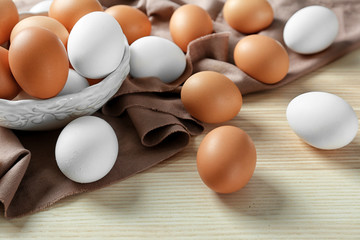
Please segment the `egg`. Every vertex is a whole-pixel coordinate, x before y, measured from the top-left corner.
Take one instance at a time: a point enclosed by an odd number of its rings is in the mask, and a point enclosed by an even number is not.
[[[103,8],[98,0],[53,0],[50,6],[48,16],[54,18],[63,24],[69,32],[70,32],[73,27],[78,20],[83,16],[91,12],[98,11],[103,11]]]
[[[169,24],[169,28],[171,35],[173,41],[185,52],[187,51],[187,47],[190,42],[200,37],[204,36],[213,32],[213,25],[212,20],[208,13],[204,9],[199,6],[192,4],[185,4],[175,10],[170,19]]]
[[[97,79],[105,77],[115,70],[119,65],[123,57],[126,41],[126,39],[118,22],[110,15],[106,13],[97,11],[85,15],[75,24],[69,35],[67,49],[70,62],[73,68],[80,74],[86,78]]]
[[[272,24],[274,18],[274,14],[271,4],[266,0],[227,0],[224,5],[223,10],[223,16],[226,22],[234,29],[242,33],[247,34],[255,33],[266,28]]]
[[[249,135],[243,130],[237,127],[224,125],[216,128],[210,131],[203,139],[198,147],[197,156],[197,170],[202,180],[209,188],[218,193],[232,193],[244,188],[250,180],[255,170],[257,157],[255,145]]]
[[[40,2],[39,2],[34,5],[30,8],[29,12],[35,14],[43,13],[47,13],[49,10],[51,4],[53,0],[45,0]]]
[[[308,144],[316,148],[328,150],[341,148],[349,144],[356,136],[358,129],[358,119],[352,107],[343,99],[335,94],[324,92],[307,92],[296,97],[287,105],[286,115],[289,125],[296,134]]]
[[[309,6],[301,9],[289,18],[284,28],[283,37],[286,46],[295,52],[302,54],[314,54],[322,51],[328,48],[335,40],[338,34],[339,28],[339,23],[336,14],[330,9],[322,6],[318,6]]]
[[[236,85],[228,78],[224,75],[220,73],[212,71],[204,71],[193,74],[185,82],[181,90],[181,100],[186,110],[195,118],[206,123],[220,123],[233,119],[239,112],[242,105],[242,96],[240,91]]]
[[[113,16],[118,22],[120,24],[129,44],[133,43],[136,40],[142,37],[149,36],[151,32],[151,23],[146,14],[136,8],[126,5],[116,5],[106,9],[105,12]]]
[[[184,71],[186,66],[186,59],[185,55],[179,47],[171,41],[167,39],[156,36],[148,36],[139,39],[130,45],[130,75],[135,78],[152,77],[156,77],[166,83],[172,82],[180,77]]]
[[[272,84],[279,82],[287,75],[289,67],[289,57],[287,52],[280,42],[270,37],[257,34],[253,34],[242,38],[236,45],[234,49],[234,60],[237,67],[250,76],[263,83]]]
[[[112,127],[104,120],[98,117],[92,116],[83,116],[72,121],[63,128],[57,140],[55,148],[55,154],[56,162],[61,172],[68,178],[73,181],[80,183],[89,183],[97,181],[101,179],[108,174],[115,164],[118,154],[118,142],[117,137]]]
[[[23,90],[33,97],[44,99],[56,96],[62,89],[66,82],[68,75],[69,64],[65,47],[57,36],[48,30],[38,27],[29,27],[18,33],[11,44],[9,50],[9,65],[15,79]]]
[[[87,79],[83,77],[74,70],[73,69],[69,69],[68,77],[66,83],[64,87],[58,95],[59,96],[76,93],[81,91],[89,86],[89,83]]]
[[[47,16],[31,16],[20,21],[15,25],[11,33],[10,38],[10,42],[13,42],[12,41],[17,34],[25,28],[33,26],[42,27],[56,34],[60,39],[64,45],[65,46],[67,45],[67,41],[68,39],[69,33],[65,27],[58,21],[55,19],[51,18]]]
[[[8,59],[8,50],[0,46],[0,98],[1,98],[10,100],[17,96],[21,89],[13,77],[13,76],[10,69]]]
[[[0,44],[2,44],[8,41],[9,41],[11,32],[14,26],[16,25],[19,20],[19,16],[18,11],[16,6],[12,0],[0,0]]]

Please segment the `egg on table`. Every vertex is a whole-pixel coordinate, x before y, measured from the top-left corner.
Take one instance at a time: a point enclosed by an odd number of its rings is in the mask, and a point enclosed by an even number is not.
[[[204,137],[199,146],[197,153],[197,170],[202,180],[209,188],[218,193],[230,193],[235,192],[246,186],[255,171],[257,154],[255,146],[249,135],[243,130],[234,126],[226,126],[228,125],[218,127],[212,130]]]
[[[354,110],[343,98],[331,93],[313,91],[315,92],[310,92],[304,93],[292,99],[287,108],[286,115],[288,122],[292,130],[302,139],[311,146],[321,149],[325,149],[329,150],[342,148],[350,143],[356,136],[358,129],[358,119]]]

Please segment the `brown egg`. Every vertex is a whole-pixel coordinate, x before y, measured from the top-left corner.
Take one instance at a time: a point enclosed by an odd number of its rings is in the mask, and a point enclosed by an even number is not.
[[[213,27],[212,20],[207,12],[199,6],[191,4],[186,4],[176,9],[170,19],[169,28],[173,41],[185,52],[187,51],[187,47],[190,42],[200,37],[204,36],[213,32]]]
[[[32,16],[22,20],[16,24],[11,33],[10,40],[11,43],[12,41],[17,34],[25,28],[35,26],[42,27],[56,34],[60,39],[63,43],[66,48],[67,41],[69,34],[67,30],[60,22],[53,18],[45,16]]]
[[[227,0],[224,5],[223,10],[223,14],[224,18],[229,25],[236,30],[242,33],[248,34],[251,33],[255,33],[268,27],[273,22],[274,16],[273,10],[271,6],[267,0]]]
[[[23,90],[30,95],[37,98],[46,99],[57,95],[62,89],[66,83],[69,69],[69,64],[65,47],[57,36],[48,30],[40,27],[28,27],[17,34],[10,46],[9,53],[9,65],[15,79]]]
[[[8,50],[2,47],[0,47],[0,98],[7,99],[13,99],[20,91],[21,90],[19,86],[13,77],[11,72],[10,69],[8,59]]]
[[[103,11],[103,7],[101,5],[98,0],[54,0],[50,6],[48,16],[54,18],[63,24],[70,33],[72,28],[79,19],[83,16],[91,12],[96,11]]]
[[[280,42],[272,38],[261,35],[249,35],[240,40],[235,47],[234,52],[234,61],[238,68],[239,68],[250,76],[263,83],[272,84],[279,82],[287,75],[289,67],[289,58],[287,52]]]
[[[142,37],[149,36],[151,32],[151,23],[146,14],[136,8],[130,6],[124,5],[115,5],[105,10],[105,12],[113,16],[119,23],[127,39],[129,44]]]
[[[202,71],[204,72],[199,72],[189,77],[184,84],[181,91],[181,100],[186,110],[195,118],[206,123],[220,123],[233,119],[239,112],[242,105],[242,96],[239,89],[232,81],[222,74],[211,71]]]
[[[19,19],[19,16],[18,11],[16,6],[12,0],[0,0],[0,44],[2,44],[8,41],[9,41],[11,32],[14,26],[18,23]]]
[[[232,126],[221,126],[210,131],[201,142],[197,152],[197,170],[203,182],[212,190],[219,193],[231,193],[239,190],[247,184],[253,175],[256,165],[256,149],[252,140],[246,132],[239,128]]]

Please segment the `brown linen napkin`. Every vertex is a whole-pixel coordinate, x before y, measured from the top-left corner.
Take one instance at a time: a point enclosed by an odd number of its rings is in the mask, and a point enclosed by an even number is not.
[[[139,79],[127,78],[118,93],[96,115],[108,121],[116,131],[119,141],[119,155],[114,168],[106,177],[94,183],[86,184],[77,184],[65,178],[56,166],[54,151],[56,141],[61,129],[52,131],[32,132],[13,131],[0,127],[0,200],[4,206],[4,215],[8,218],[19,217],[48,207],[57,201],[68,196],[101,188],[118,181],[125,179],[162,161],[182,150],[187,144],[191,136],[199,134],[203,131],[203,125],[191,117],[184,109],[179,98],[181,84],[193,73],[204,70],[211,70],[223,73],[235,82],[243,94],[279,87],[309,72],[326,64],[360,46],[360,26],[356,23],[360,22],[360,2],[356,0],[298,0],[294,1],[282,0],[269,0],[275,11],[275,20],[269,28],[259,33],[273,37],[282,42],[282,30],[287,19],[297,10],[308,5],[319,4],[334,9],[340,21],[340,33],[334,44],[324,52],[308,56],[302,56],[289,51],[290,61],[290,70],[286,78],[278,84],[270,85],[263,84],[249,77],[233,65],[232,52],[237,41],[244,36],[230,28],[222,18],[222,8],[224,1],[195,0],[191,1],[171,0],[100,0],[105,7],[117,4],[126,4],[135,6],[147,14],[152,22],[152,34],[171,39],[168,29],[168,22],[174,10],[184,3],[198,4],[209,12],[214,22],[214,33],[194,41],[189,46],[187,54],[187,68],[184,74],[172,84],[165,84],[156,78]]]

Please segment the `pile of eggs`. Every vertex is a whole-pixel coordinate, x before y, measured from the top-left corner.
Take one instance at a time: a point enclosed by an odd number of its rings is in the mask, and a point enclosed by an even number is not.
[[[130,75],[135,78],[155,77],[166,83],[171,83],[182,75],[186,67],[186,54],[190,42],[213,32],[213,22],[208,12],[195,4],[185,4],[175,10],[170,18],[169,29],[172,40],[156,36],[151,36],[151,23],[146,15],[138,9],[123,5],[117,5],[104,10],[97,0],[55,0],[41,2],[47,8],[49,16],[38,16],[30,17],[19,22],[15,18],[8,22],[9,28],[0,33],[0,43],[10,40],[9,52],[4,48],[0,48],[0,74],[6,76],[11,94],[6,94],[0,91],[0,97],[11,99],[22,89],[33,97],[47,99],[63,92],[73,92],[66,86],[69,78],[90,80],[103,78],[117,67],[124,51],[124,38],[130,45]],[[336,15],[329,9],[321,6],[308,6],[295,13],[287,22],[283,30],[284,47],[278,40],[256,33],[269,27],[274,19],[273,9],[267,0],[226,0],[222,13],[226,24],[235,30],[246,35],[236,45],[233,53],[235,65],[251,77],[265,84],[275,84],[282,80],[288,73],[290,62],[287,49],[299,54],[314,54],[325,50],[333,43],[338,33],[339,25]],[[61,171],[71,180],[82,183],[94,182],[102,178],[110,171],[116,160],[118,148],[116,136],[110,126],[104,121],[93,116],[87,116],[76,119],[64,128],[59,137],[56,148],[56,160]],[[253,175],[256,164],[256,148],[250,136],[238,127],[224,125],[216,128],[209,132],[200,143],[197,154],[197,166],[200,177],[209,188],[219,193],[229,193],[237,191],[245,186]],[[287,116],[290,127],[309,144],[322,149],[335,149],[349,144],[355,136],[358,128],[358,120],[352,108],[342,99],[329,93],[313,92],[295,99],[288,105]],[[212,71],[203,71],[194,74],[185,81],[181,90],[181,100],[185,108],[194,118],[209,124],[222,124],[234,118],[239,112],[243,103],[242,94],[232,80],[222,74]],[[17,13],[11,0],[1,0],[0,9],[6,9],[8,16],[14,17]],[[90,139],[78,139],[81,133],[95,128],[99,130]],[[88,142],[78,147],[74,142]],[[94,142],[98,148],[91,148]],[[102,159],[101,164],[96,159]]]

